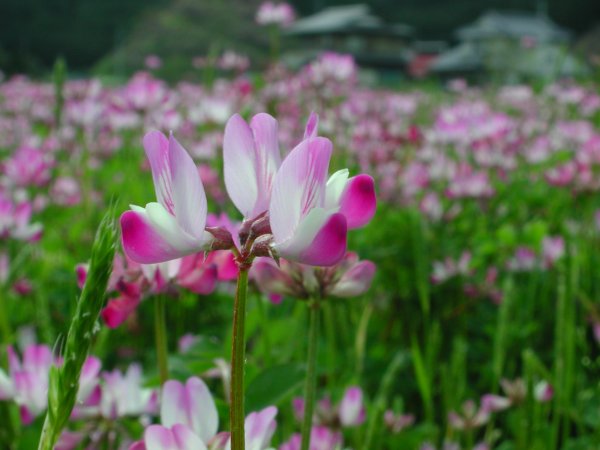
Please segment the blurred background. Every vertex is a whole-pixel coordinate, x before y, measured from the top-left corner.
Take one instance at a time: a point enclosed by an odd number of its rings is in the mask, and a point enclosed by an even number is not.
[[[584,77],[598,61],[600,53],[600,2],[593,0],[405,0],[374,0],[357,3],[346,0],[296,0],[291,2],[298,16],[297,21],[282,32],[278,56],[289,66],[300,66],[324,49],[352,54],[370,81],[459,76],[474,80],[491,76],[502,81],[528,81],[532,78]],[[0,5],[0,68],[5,74],[24,73],[39,75],[47,73],[58,57],[64,57],[73,76],[102,75],[125,77],[144,66],[145,58],[150,54],[159,56],[162,63],[157,75],[172,80],[194,76],[193,59],[230,50],[249,56],[252,70],[263,69],[273,50],[271,35],[254,20],[259,0],[1,0]]]
[[[18,343],[24,355],[38,341],[48,356],[69,327],[96,227],[111,203],[119,213],[155,198],[140,138],[149,130],[171,130],[197,164],[216,224],[242,220],[227,196],[223,178],[223,130],[234,112],[247,118],[264,111],[276,116],[282,153],[296,146],[311,112],[319,112],[319,134],[333,141],[332,173],[341,168],[374,176],[378,199],[377,216],[364,230],[350,233],[348,257],[326,281],[350,280],[351,289],[323,305],[319,358],[319,427],[354,449],[600,450],[600,0],[376,0],[358,3],[342,0],[283,1],[237,0],[0,0],[0,298],[0,369],[3,345]],[[131,370],[141,383],[158,383],[156,352],[151,344],[157,299],[166,297],[171,371],[179,380],[204,373],[218,402],[221,423],[227,423],[227,392],[233,283],[213,269],[212,289],[190,288],[183,275],[135,265],[118,256],[93,355],[101,359],[103,370]],[[274,446],[286,450],[300,428],[292,397],[302,395],[308,311],[295,290],[314,289],[314,274],[301,282],[293,272],[292,293],[270,292],[265,283],[254,282],[248,309],[247,411],[276,405],[280,411]],[[81,447],[111,449],[140,438],[146,408],[139,402],[116,418],[110,402],[128,398],[99,380],[109,413],[68,424],[85,439]],[[10,405],[0,391],[0,449],[36,449],[46,407],[47,370],[33,368],[37,390],[12,393],[10,407],[27,413],[9,434],[2,410]],[[346,390],[361,388],[366,409],[344,430],[336,411]],[[359,256],[377,266],[365,275],[352,265]],[[99,441],[98,447],[87,446],[87,438]],[[339,449],[336,442],[320,449]]]

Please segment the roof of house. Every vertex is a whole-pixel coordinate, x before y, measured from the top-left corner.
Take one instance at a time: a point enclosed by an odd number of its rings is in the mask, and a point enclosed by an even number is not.
[[[459,28],[456,33],[457,37],[462,40],[475,40],[498,37],[521,38],[532,38],[539,42],[566,41],[570,39],[570,33],[553,22],[544,14],[538,14],[519,12],[509,12],[489,11],[479,18],[472,24]]]
[[[365,4],[359,4],[355,5],[350,5],[329,7],[315,14],[300,19],[287,28],[286,33],[292,35],[312,35],[359,32],[361,31],[368,32],[378,32],[385,34],[403,36],[409,35],[413,32],[413,27],[402,24],[385,24],[382,19],[371,14],[369,7]]]
[[[440,54],[430,66],[431,70],[435,72],[459,72],[477,70],[483,67],[483,60],[482,56],[475,45],[468,42],[464,42]]]

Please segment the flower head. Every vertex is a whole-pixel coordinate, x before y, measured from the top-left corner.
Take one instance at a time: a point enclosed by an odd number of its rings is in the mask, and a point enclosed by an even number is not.
[[[163,262],[208,249],[213,237],[205,230],[207,211],[207,202],[202,183],[193,160],[172,135],[168,140],[161,132],[150,132],[144,137],[143,144],[150,163],[158,202],[148,203],[145,208],[131,205],[132,210],[123,213],[120,220],[122,231],[123,248],[128,257],[139,263],[146,264]]]

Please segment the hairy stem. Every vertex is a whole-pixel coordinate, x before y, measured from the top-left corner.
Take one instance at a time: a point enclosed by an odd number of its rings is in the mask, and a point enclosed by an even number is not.
[[[166,326],[166,300],[164,295],[158,295],[154,301],[155,340],[157,355],[157,359],[160,382],[162,386],[169,379],[168,364],[168,348]]]
[[[310,441],[312,426],[312,421],[315,401],[316,387],[316,370],[318,343],[318,332],[320,316],[320,308],[319,299],[315,298],[309,304],[310,308],[307,365],[307,371],[305,384],[304,405],[304,413],[302,429],[302,439],[301,450],[308,450],[310,446]]]
[[[245,421],[244,396],[245,332],[245,316],[248,282],[248,268],[241,267],[238,275],[233,317],[233,336],[232,340],[231,375],[231,384],[230,391],[231,405],[230,412],[231,446],[231,450],[244,450],[245,446],[244,419]]]

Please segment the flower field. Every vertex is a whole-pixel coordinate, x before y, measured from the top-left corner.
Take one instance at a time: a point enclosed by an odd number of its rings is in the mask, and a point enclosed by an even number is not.
[[[244,59],[229,52],[220,69],[199,80],[168,84],[146,71],[118,84],[93,79],[67,80],[59,67],[47,83],[18,76],[0,82],[0,449],[277,449],[281,450],[394,449],[600,449],[600,99],[598,85],[567,83],[473,87],[461,80],[419,89],[409,84],[392,89],[362,87],[352,57],[327,52],[294,73],[277,64],[261,74],[248,72]]]

